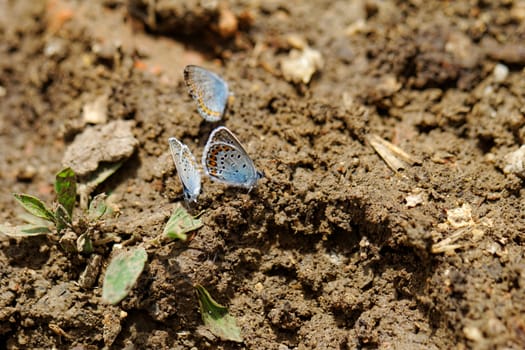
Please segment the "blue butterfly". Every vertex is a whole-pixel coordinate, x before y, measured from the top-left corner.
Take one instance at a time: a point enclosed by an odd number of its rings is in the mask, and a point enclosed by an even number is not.
[[[265,175],[256,169],[255,165],[238,140],[226,127],[221,126],[212,131],[205,147],[202,159],[203,166],[206,173],[212,180],[233,186],[251,189],[256,186],[257,181]]]
[[[183,192],[186,202],[195,202],[201,191],[201,175],[197,166],[197,163],[195,158],[187,146],[174,137],[170,137],[168,141],[173,160],[177,170],[178,175],[183,187]]]
[[[222,117],[226,108],[229,96],[228,84],[220,77],[216,74],[201,67],[193,65],[187,65],[184,70],[184,78],[190,94],[197,104],[198,112],[206,121],[213,122],[219,121]]]

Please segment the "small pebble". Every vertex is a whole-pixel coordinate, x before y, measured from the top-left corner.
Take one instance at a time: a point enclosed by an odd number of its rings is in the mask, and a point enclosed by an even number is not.
[[[221,37],[226,38],[232,37],[238,30],[238,21],[234,13],[225,5],[222,5],[219,11],[219,17],[218,30]]]
[[[53,38],[49,40],[49,42],[45,45],[44,50],[44,55],[48,57],[52,57],[61,58],[65,56],[67,52],[66,53],[67,49],[66,42],[62,39],[57,38]]]
[[[499,63],[494,67],[493,73],[494,77],[494,81],[500,83],[506,80],[507,77],[509,73],[509,70],[507,66],[503,64]]]
[[[471,206],[467,204],[464,204],[460,207],[456,208],[447,210],[447,220],[453,228],[460,228],[468,226],[472,226],[474,223],[472,217],[472,210]]]
[[[97,55],[97,57],[104,59],[113,59],[118,52],[119,48],[121,47],[121,43],[118,41],[104,41],[100,42],[97,42],[92,45],[91,50],[93,53]]]
[[[304,38],[297,34],[290,34],[286,36],[286,40],[289,45],[293,48],[295,49],[302,50],[309,45],[307,43]]]
[[[281,67],[283,75],[286,80],[291,82],[308,84],[316,71],[320,70],[325,65],[321,54],[319,51],[307,47],[303,50],[292,49],[288,57],[282,60]]]
[[[105,94],[98,97],[92,101],[87,103],[83,106],[82,113],[82,117],[85,123],[98,124],[103,124],[107,122],[107,117],[108,101],[109,95]]]
[[[418,205],[423,203],[423,194],[421,193],[417,194],[409,195],[406,197],[405,196],[406,205],[408,208],[412,208]]]
[[[505,174],[513,173],[521,177],[525,177],[525,144],[517,150],[508,154],[504,157],[505,165],[503,170]]]
[[[468,326],[463,329],[463,332],[466,338],[470,340],[478,342],[482,340],[483,338],[482,332],[479,329],[479,328],[472,326]]]

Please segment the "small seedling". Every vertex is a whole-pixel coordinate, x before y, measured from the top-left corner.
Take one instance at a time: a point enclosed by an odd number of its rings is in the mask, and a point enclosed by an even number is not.
[[[197,218],[193,217],[184,209],[180,203],[178,203],[175,208],[165,227],[163,231],[163,236],[171,240],[178,239],[185,241],[187,238],[187,233],[198,229],[204,225],[201,220]]]
[[[229,314],[227,308],[221,305],[214,300],[206,289],[200,285],[195,286],[199,302],[201,315],[204,323],[213,334],[224,340],[239,342],[243,341],[241,334],[240,328],[237,326],[235,318]]]
[[[76,197],[76,191],[75,174],[69,167],[59,172],[56,176],[55,189],[57,196],[57,203],[55,212],[48,208],[39,198],[26,194],[14,194],[14,197],[30,215],[25,214],[22,218],[29,224],[18,226],[4,225],[0,225],[0,231],[9,236],[19,237],[24,236],[33,236],[41,234],[48,234],[52,232],[54,226],[59,233],[66,228],[71,226],[72,222],[71,218]]]
[[[77,221],[73,222],[73,213],[77,196],[77,186],[74,171],[70,168],[65,168],[57,174],[54,186],[57,198],[53,210],[38,198],[27,194],[13,194],[15,198],[27,212],[20,216],[27,224],[14,226],[7,223],[0,226],[0,233],[13,237],[27,237],[39,235],[57,235],[61,246],[66,251],[90,254],[93,250],[93,244],[91,240],[91,230],[96,222],[104,216],[112,212],[105,202],[105,195],[101,194],[95,197],[91,202],[86,214],[79,217]]]
[[[107,196],[104,192],[95,196],[91,201],[88,208],[88,219],[91,221],[96,221],[102,218],[103,216],[113,214],[113,209],[107,205],[106,200]]]
[[[131,250],[122,252],[113,258],[106,271],[103,286],[102,298],[104,302],[115,305],[125,298],[131,290],[142,272],[148,256],[146,250],[142,247],[138,247]]]

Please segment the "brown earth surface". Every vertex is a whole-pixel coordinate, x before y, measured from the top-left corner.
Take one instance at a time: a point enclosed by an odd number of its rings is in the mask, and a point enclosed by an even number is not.
[[[113,234],[133,247],[160,235],[175,203],[182,201],[182,188],[168,150],[167,138],[173,135],[187,144],[199,160],[208,135],[216,125],[227,125],[239,138],[265,176],[251,192],[204,180],[202,193],[192,211],[201,214],[205,225],[187,243],[176,242],[149,249],[147,265],[131,294],[115,307],[101,303],[101,285],[113,244],[99,248],[104,267],[93,287],[83,288],[77,283],[89,257],[65,252],[54,237],[15,239],[0,235],[0,349],[54,348],[201,349],[525,349],[525,289],[523,173],[506,172],[506,155],[519,149],[525,138],[525,1],[475,1],[326,1],[136,1],[110,0],[91,2],[64,0],[0,2],[0,222],[19,223],[20,209],[11,194],[15,192],[31,193],[52,204],[54,175],[61,169],[63,156],[75,137],[90,126],[83,119],[82,107],[102,96],[107,98],[107,121],[129,120],[138,145],[130,159],[96,191],[110,193],[120,215],[100,224],[100,235]],[[201,65],[223,76],[235,96],[220,124],[208,124],[198,114],[184,84],[182,72],[187,63]],[[221,341],[203,327],[194,286],[201,283],[237,319],[244,343]],[[306,45],[320,53],[323,61],[307,85],[285,80],[282,63],[294,49],[301,51]],[[371,146],[370,135],[377,135],[408,153],[415,160],[394,172]]]

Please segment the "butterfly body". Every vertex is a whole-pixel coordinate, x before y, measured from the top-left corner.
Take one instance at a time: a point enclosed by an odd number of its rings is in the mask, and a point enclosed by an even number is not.
[[[212,122],[216,122],[221,119],[225,111],[229,96],[229,90],[228,85],[221,77],[214,73],[198,66],[188,65],[184,71],[184,79],[192,97],[196,101],[199,114],[207,121]]]

